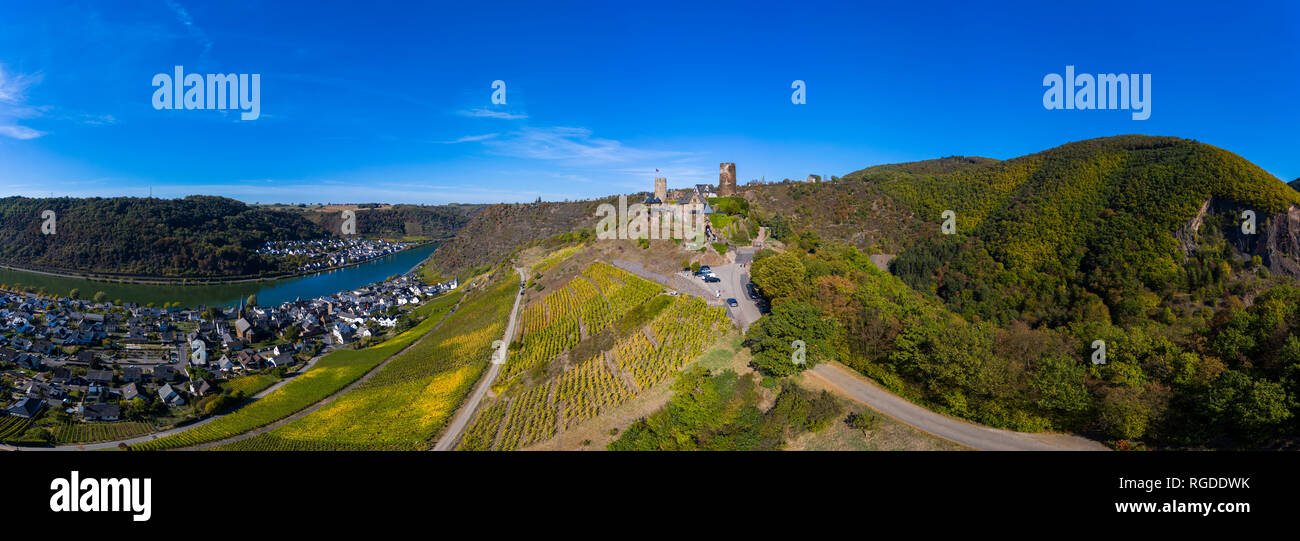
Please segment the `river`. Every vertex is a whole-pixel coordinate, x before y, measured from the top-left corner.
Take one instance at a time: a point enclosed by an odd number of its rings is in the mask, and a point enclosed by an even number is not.
[[[301,297],[304,299],[325,296],[378,282],[397,274],[405,273],[436,250],[437,244],[431,243],[351,267],[304,276],[256,282],[212,285],[180,285],[124,284],[54,276],[4,269],[0,269],[0,283],[12,287],[16,285],[44,288],[49,293],[65,296],[74,288],[80,290],[82,298],[89,299],[102,290],[109,300],[138,303],[142,305],[180,302],[183,307],[206,306],[231,306],[255,293],[261,306],[272,306]]]

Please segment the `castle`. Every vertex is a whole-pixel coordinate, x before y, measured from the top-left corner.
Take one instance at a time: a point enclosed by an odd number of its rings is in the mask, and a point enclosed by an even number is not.
[[[735,163],[731,162],[720,163],[719,184],[717,192],[720,197],[729,197],[735,195],[737,191],[736,184],[736,172]]]
[[[653,194],[646,196],[644,203],[648,205],[673,202],[680,204],[686,204],[695,203],[704,205],[707,213],[712,213],[712,209],[708,207],[707,199],[713,197],[729,197],[737,194],[735,164],[731,162],[720,163],[718,188],[715,190],[711,184],[697,184],[693,189],[675,190],[670,194],[667,189],[667,182],[666,177],[656,177]]]

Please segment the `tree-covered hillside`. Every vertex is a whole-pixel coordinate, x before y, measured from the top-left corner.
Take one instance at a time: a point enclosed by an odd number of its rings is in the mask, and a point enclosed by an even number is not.
[[[1242,157],[1212,146],[1170,137],[1122,136],[1078,142],[1012,160],[883,167],[865,169],[828,184],[794,183],[750,187],[752,210],[787,247],[783,255],[760,254],[751,271],[755,282],[773,302],[772,313],[749,329],[757,368],[776,377],[803,368],[789,366],[789,342],[805,340],[809,362],[837,359],[936,409],[990,425],[1027,430],[1080,431],[1118,446],[1256,447],[1288,444],[1300,431],[1300,306],[1295,275],[1297,218],[1286,210],[1300,204],[1300,194]],[[879,271],[862,252],[886,252],[888,242],[898,249],[889,274]],[[893,239],[875,244],[851,228],[861,231],[895,231]],[[940,233],[946,210],[955,212],[956,234]],[[1096,358],[1098,343],[1105,344],[1106,358]],[[1255,231],[1242,226],[1254,212]]]
[[[293,270],[293,262],[260,256],[254,252],[267,241],[318,238],[327,234],[322,228],[294,213],[255,209],[235,200],[209,196],[193,196],[182,199],[126,198],[62,198],[38,199],[19,197],[0,198],[0,261],[19,266],[107,273],[186,277],[203,277],[271,274]],[[54,211],[54,234],[42,233],[43,211]]]
[[[473,215],[488,205],[439,205],[433,206],[398,204],[388,208],[362,209],[357,211],[356,216],[357,234],[372,237],[376,236],[396,238],[409,237],[427,237],[437,239],[451,238],[472,219]],[[340,231],[341,212],[306,212],[306,217],[329,231],[336,233]]]

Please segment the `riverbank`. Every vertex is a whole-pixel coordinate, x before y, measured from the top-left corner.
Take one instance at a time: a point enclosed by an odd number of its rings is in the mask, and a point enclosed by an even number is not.
[[[225,285],[291,279],[336,271],[368,263],[432,244],[437,245],[440,241],[435,240],[418,243],[397,252],[369,259],[357,261],[324,269],[270,275],[223,277],[176,277],[154,276],[120,275],[108,273],[97,273],[67,269],[43,269],[26,267],[0,262],[0,269],[63,278],[85,280],[93,282],[140,285],[204,286],[215,285]]]
[[[98,281],[51,272],[30,272],[26,270],[12,270],[0,264],[0,283],[15,291],[67,297],[76,289],[82,298],[89,298],[102,291],[106,301],[160,306],[170,304],[187,307],[206,306],[234,306],[250,295],[257,295],[260,303],[270,305],[301,298],[314,298],[375,283],[395,275],[402,275],[425,261],[436,252],[439,242],[427,242],[384,256],[353,265],[277,278],[220,283],[131,283],[123,281]]]

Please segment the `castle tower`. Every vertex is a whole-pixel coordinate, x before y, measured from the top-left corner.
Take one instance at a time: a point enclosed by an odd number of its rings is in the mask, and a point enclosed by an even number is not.
[[[654,197],[663,202],[667,202],[666,183],[666,177],[655,177],[655,182]]]
[[[736,194],[736,175],[735,164],[731,162],[725,162],[720,164],[718,195],[722,197],[728,197]]]

